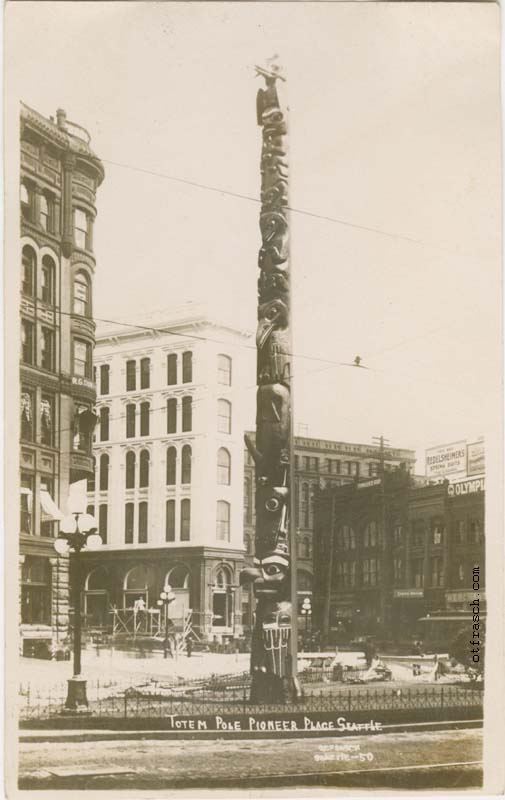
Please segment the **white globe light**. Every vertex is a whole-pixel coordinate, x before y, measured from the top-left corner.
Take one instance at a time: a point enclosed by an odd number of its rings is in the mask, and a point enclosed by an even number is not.
[[[97,520],[91,515],[86,513],[79,516],[78,522],[79,530],[82,532],[86,532],[94,528],[97,529],[98,525]]]
[[[94,550],[99,549],[102,545],[102,541],[101,537],[98,533],[94,533],[87,537],[86,544],[86,548],[90,550]]]
[[[58,537],[54,543],[54,547],[56,551],[59,555],[64,555],[69,553],[70,547],[68,541],[62,537]]]
[[[158,600],[157,603],[158,606],[162,606],[163,604],[162,600]]]
[[[167,599],[167,593],[164,591],[163,590],[160,594],[160,598],[163,600]]]
[[[73,514],[69,514],[64,517],[60,522],[59,526],[61,531],[65,533],[71,534],[76,532],[77,528],[77,522],[76,518]]]

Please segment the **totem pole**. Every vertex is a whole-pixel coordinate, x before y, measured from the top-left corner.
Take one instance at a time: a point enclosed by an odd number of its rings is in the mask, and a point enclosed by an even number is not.
[[[246,445],[255,462],[256,496],[256,527],[254,568],[244,569],[241,575],[241,584],[253,583],[256,604],[251,655],[251,703],[282,703],[300,694],[296,676],[296,654],[292,626],[292,616],[298,612],[292,609],[292,552],[290,542],[292,446],[291,415],[291,360],[290,291],[288,228],[288,201],[287,120],[279,99],[281,84],[284,80],[277,65],[267,70],[256,67],[257,74],[265,80],[266,86],[257,92],[257,123],[262,128],[260,225],[262,244],[259,254],[257,353],[257,409],[255,442],[246,435]]]

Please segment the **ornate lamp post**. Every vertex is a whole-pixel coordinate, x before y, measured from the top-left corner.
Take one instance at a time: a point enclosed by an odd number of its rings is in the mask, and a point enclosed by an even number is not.
[[[169,584],[165,584],[163,591],[160,593],[160,597],[157,602],[158,607],[164,607],[164,659],[168,657],[168,605],[175,600],[176,596]]]
[[[68,687],[65,708],[74,712],[88,705],[86,690],[86,679],[81,676],[81,564],[80,553],[85,548],[92,550],[97,549],[103,544],[97,529],[97,522],[92,515],[76,511],[63,518],[60,524],[60,531],[54,545],[56,551],[59,555],[74,554],[73,562],[74,570],[72,591],[74,612],[73,653],[73,676],[68,681]]]
[[[308,638],[309,619],[312,613],[311,600],[309,597],[305,597],[302,606],[301,610],[301,614],[305,619],[305,647],[307,646]]]

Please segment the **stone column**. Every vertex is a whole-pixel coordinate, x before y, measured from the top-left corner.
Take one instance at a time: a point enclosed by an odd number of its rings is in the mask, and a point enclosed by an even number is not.
[[[56,556],[49,559],[51,567],[51,619],[53,644],[62,646],[64,641],[68,637],[69,629],[69,560],[68,556]]]

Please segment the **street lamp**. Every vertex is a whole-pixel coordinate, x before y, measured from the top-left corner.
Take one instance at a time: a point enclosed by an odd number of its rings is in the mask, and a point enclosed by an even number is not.
[[[157,602],[158,607],[164,607],[164,623],[165,627],[164,642],[164,659],[168,657],[168,605],[175,600],[176,596],[169,584],[165,584],[163,591],[160,593],[160,597]]]
[[[305,619],[305,640],[307,644],[308,638],[308,623],[312,613],[311,601],[310,597],[305,597],[302,606],[301,610],[301,614]]]
[[[54,543],[55,550],[60,555],[66,555],[70,553],[74,555],[73,603],[74,611],[73,652],[73,677],[68,680],[67,698],[65,704],[65,708],[74,711],[78,711],[80,707],[88,705],[86,690],[86,679],[81,677],[81,567],[80,554],[83,549],[95,550],[101,547],[103,541],[97,531],[97,523],[94,517],[88,514],[76,511],[63,518],[60,524],[60,530],[57,538]]]

